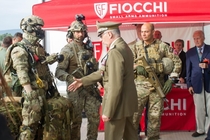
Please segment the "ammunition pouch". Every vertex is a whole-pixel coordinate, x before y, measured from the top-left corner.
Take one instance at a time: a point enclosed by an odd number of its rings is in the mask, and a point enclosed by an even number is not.
[[[11,73],[12,81],[12,85],[11,86],[12,90],[14,93],[13,92],[14,96],[22,97],[20,96],[22,96],[22,92],[23,88],[22,85],[21,85],[19,80],[17,74]]]
[[[72,72],[72,76],[76,78],[82,78],[84,76],[83,71],[79,66],[77,69]]]
[[[95,66],[93,62],[89,61],[87,61],[84,67],[84,75],[88,75],[92,73],[98,69],[96,68],[95,67]]]
[[[156,63],[151,63],[152,67],[153,67],[156,74],[160,74],[163,73],[164,68],[163,67],[163,63],[162,62],[158,62]]]

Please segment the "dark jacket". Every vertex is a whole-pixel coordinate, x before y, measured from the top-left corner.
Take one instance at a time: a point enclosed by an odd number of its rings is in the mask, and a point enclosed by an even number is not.
[[[182,64],[182,69],[180,74],[179,77],[186,78],[186,53],[183,51],[182,50],[180,54],[179,55],[180,60],[181,58]]]
[[[201,93],[202,91],[203,83],[205,83],[205,91],[210,92],[210,64],[208,64],[208,68],[204,69],[204,75],[202,74],[202,70],[199,66],[200,61],[197,49],[197,47],[194,47],[187,51],[186,56],[186,65],[187,83],[187,87],[193,87],[194,92],[197,93]],[[201,60],[202,62],[204,58],[205,58],[210,60],[210,45],[206,45],[205,43],[204,49]],[[204,81],[203,79],[204,77]]]

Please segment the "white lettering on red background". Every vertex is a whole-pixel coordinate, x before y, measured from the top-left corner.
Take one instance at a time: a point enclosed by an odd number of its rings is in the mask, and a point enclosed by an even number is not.
[[[94,55],[97,60],[99,60],[101,56],[102,52],[102,42],[101,41],[95,42],[97,41],[93,42],[92,42],[94,46]]]
[[[162,116],[186,116],[187,114],[187,104],[186,99],[175,99],[177,100],[173,99],[169,99],[168,101],[167,99],[167,103],[170,105],[168,106],[167,107],[165,103],[164,113],[163,111]]]
[[[97,16],[102,19],[106,16],[108,8],[109,10],[110,18],[127,18],[130,16],[128,15],[125,17],[119,14],[127,13],[125,14],[132,14],[132,16],[141,17],[147,16],[158,17],[166,17],[165,13],[167,13],[167,2],[147,2],[143,3],[139,2],[133,3],[119,3],[109,4],[106,2],[102,3],[94,3],[94,9]],[[149,14],[152,13],[152,15],[146,15]],[[134,15],[136,14],[141,14],[139,15]],[[157,16],[156,14],[157,12]]]
[[[176,99],[169,99],[171,100],[167,100],[167,101],[169,105],[169,107],[167,106],[163,109],[165,110],[177,110],[182,111],[186,110],[186,99],[180,99],[174,100]]]
[[[154,12],[154,13],[158,12],[162,13],[163,12],[167,12],[167,2],[152,2],[154,3],[150,2],[146,2],[142,4],[143,3],[138,2],[137,3],[131,4],[132,3],[116,4],[110,4],[109,7],[109,13],[112,14],[116,11],[120,14],[124,12],[125,13],[129,13],[133,12],[140,13],[144,12],[149,13]]]

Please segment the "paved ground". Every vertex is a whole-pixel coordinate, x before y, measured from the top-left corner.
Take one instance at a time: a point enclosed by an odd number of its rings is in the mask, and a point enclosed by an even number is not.
[[[206,135],[195,138],[194,138],[191,136],[193,132],[183,131],[164,131],[163,133],[162,131],[160,135],[161,139],[162,140],[204,140],[206,136]],[[86,126],[87,122],[87,120],[85,117],[83,120],[81,131],[81,140],[86,140],[87,124]],[[96,140],[104,140],[104,132],[98,132],[98,139]],[[141,136],[142,140],[146,140],[144,134],[145,133],[141,133]]]
[[[163,131],[165,132],[161,132],[160,135],[161,140],[204,140],[206,136],[206,135],[198,137],[199,138],[194,138],[191,136],[193,132],[185,131]],[[81,140],[86,140],[87,124],[86,126],[87,122],[87,120],[85,117],[83,120],[81,131]],[[57,86],[60,87],[57,89],[63,89],[61,92],[60,90],[58,91],[62,94],[60,95],[66,96],[65,89],[66,89],[65,84],[66,83],[59,83],[61,84]],[[104,140],[104,132],[98,132],[98,139],[96,140]],[[144,134],[145,133],[141,133],[141,136],[142,140],[146,140]]]

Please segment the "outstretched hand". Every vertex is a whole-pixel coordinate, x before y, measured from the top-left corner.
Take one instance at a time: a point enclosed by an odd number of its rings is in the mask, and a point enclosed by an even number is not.
[[[74,79],[74,82],[68,86],[68,90],[71,91],[76,91],[77,89],[83,85],[81,79],[72,78]]]

